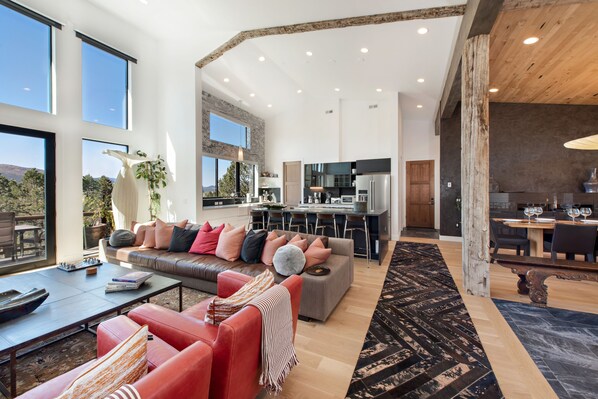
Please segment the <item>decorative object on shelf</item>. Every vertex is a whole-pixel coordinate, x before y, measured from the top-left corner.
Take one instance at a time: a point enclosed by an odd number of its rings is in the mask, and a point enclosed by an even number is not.
[[[139,150],[135,153],[139,156],[147,160],[144,163],[137,165],[135,177],[138,179],[146,180],[148,189],[150,220],[156,219],[156,218],[160,210],[161,199],[161,195],[158,190],[167,187],[167,173],[164,160],[159,154],[155,160],[147,159],[147,154]]]
[[[591,171],[590,179],[587,181],[583,183],[584,188],[586,193],[594,193],[598,192],[598,185],[597,168],[593,168]]]
[[[330,273],[330,269],[324,266],[314,266],[305,270],[306,273],[311,275],[318,276],[322,276],[326,275]]]
[[[86,258],[76,263],[60,262],[58,265],[58,269],[68,272],[72,272],[74,271],[102,265],[102,262],[97,258]]]
[[[43,303],[49,297],[49,293],[44,289],[33,288],[33,289],[25,293],[14,290],[5,291],[0,293],[0,323],[31,313]]]
[[[498,182],[492,177],[494,176],[490,176],[489,181],[489,192],[493,193],[497,193],[500,191],[500,187]]]
[[[135,154],[128,154],[121,151],[113,150],[106,150],[102,153],[118,159],[122,162],[122,166],[115,183],[113,187],[112,198],[112,203],[113,215],[116,229],[127,229],[137,217],[137,211],[138,199],[135,177],[132,167],[141,163],[147,162],[150,160]]]

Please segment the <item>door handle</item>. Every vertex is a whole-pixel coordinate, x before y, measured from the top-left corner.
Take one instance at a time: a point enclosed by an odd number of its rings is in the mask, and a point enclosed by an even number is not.
[[[434,198],[431,198],[429,204],[430,205],[434,205]]]

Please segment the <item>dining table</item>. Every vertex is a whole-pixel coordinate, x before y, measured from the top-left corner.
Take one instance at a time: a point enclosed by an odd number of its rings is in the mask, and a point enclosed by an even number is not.
[[[545,218],[533,219],[529,220],[525,219],[513,219],[495,218],[494,220],[501,222],[507,227],[527,230],[527,237],[530,242],[530,256],[535,257],[542,257],[544,252],[544,231],[553,230],[556,224],[584,225],[589,224],[596,225],[598,230],[598,220],[594,219],[589,219],[585,221],[559,220]]]

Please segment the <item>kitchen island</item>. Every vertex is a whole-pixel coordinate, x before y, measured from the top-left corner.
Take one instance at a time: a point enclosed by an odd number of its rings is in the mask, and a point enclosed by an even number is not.
[[[305,213],[308,219],[308,223],[311,229],[315,226],[317,214],[334,214],[335,220],[339,237],[344,237],[344,233],[345,215],[350,215],[365,216],[368,226],[370,238],[371,259],[377,260],[380,265],[388,250],[388,243],[390,239],[390,234],[388,222],[388,210],[378,210],[363,212],[355,212],[352,208],[344,207],[317,207],[313,204],[308,207],[299,206],[293,207],[289,206],[282,209],[270,209],[260,206],[252,208],[252,210],[264,212],[265,219],[267,222],[267,213],[269,210],[282,212],[285,219],[285,229],[288,230],[288,224],[293,213]],[[355,252],[365,254],[365,244],[364,235],[361,231],[356,231],[353,238],[355,246]],[[325,229],[325,234],[331,236],[331,229]]]

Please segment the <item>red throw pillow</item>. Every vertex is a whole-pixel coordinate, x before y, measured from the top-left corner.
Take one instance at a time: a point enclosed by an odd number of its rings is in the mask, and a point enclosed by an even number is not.
[[[186,219],[176,223],[172,224],[164,222],[159,219],[156,220],[155,235],[155,249],[168,249],[170,245],[171,240],[174,228],[176,226],[183,229],[186,227],[188,220]]]
[[[220,235],[215,254],[218,257],[230,261],[235,261],[240,258],[241,251],[245,237],[245,225],[235,228],[231,225],[227,223]]]
[[[215,255],[216,250],[218,243],[220,235],[225,226],[224,224],[213,230],[211,226],[207,221],[199,231],[195,240],[188,253],[201,254],[206,254]]]
[[[286,237],[284,235],[279,237],[277,235],[275,232],[271,232],[266,239],[264,247],[262,253],[261,258],[261,262],[269,266],[273,266],[273,259],[277,249],[283,246],[287,243]]]
[[[287,243],[298,247],[304,252],[308,249],[307,239],[302,239],[300,235],[298,234],[297,234]]]
[[[305,268],[307,268],[324,263],[328,259],[331,254],[332,250],[331,248],[325,248],[320,238],[319,238],[314,241],[304,253],[306,260]]]

